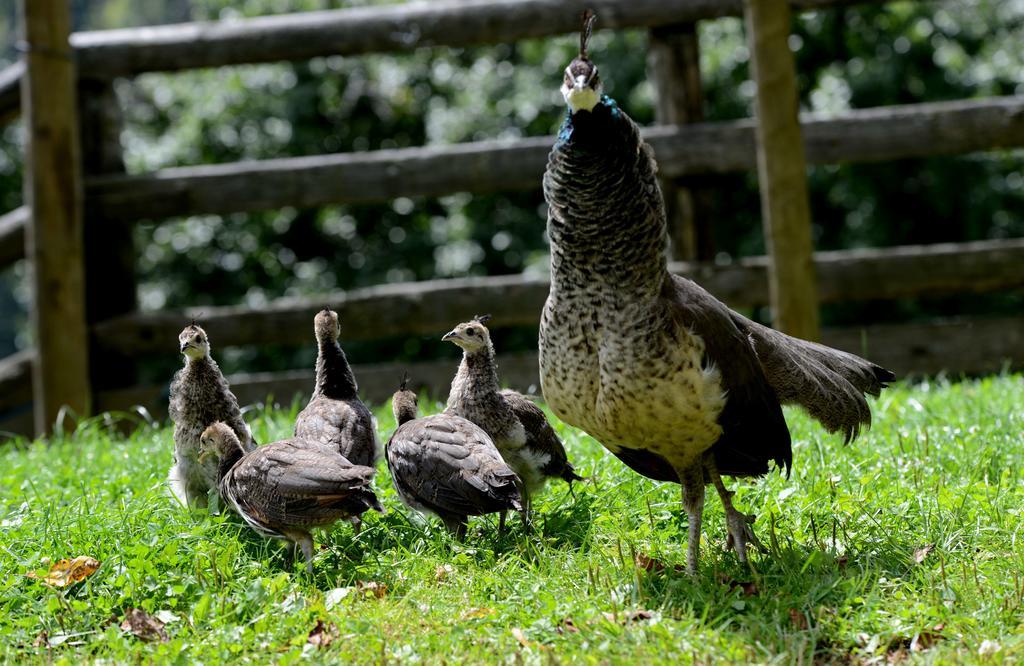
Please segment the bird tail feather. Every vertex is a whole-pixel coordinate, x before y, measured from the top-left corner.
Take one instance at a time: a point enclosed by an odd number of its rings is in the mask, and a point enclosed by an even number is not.
[[[831,433],[842,432],[845,444],[851,442],[863,427],[870,427],[871,414],[865,395],[876,396],[896,378],[894,373],[858,356],[822,345],[789,336],[738,316],[740,328],[746,331],[768,380],[781,402],[801,406]]]

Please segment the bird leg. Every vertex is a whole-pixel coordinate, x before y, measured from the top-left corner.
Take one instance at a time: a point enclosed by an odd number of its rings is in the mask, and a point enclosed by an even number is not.
[[[498,534],[499,538],[503,536],[505,531],[507,511],[501,511],[500,513],[498,529]]]
[[[293,561],[297,560],[298,550],[301,549],[306,561],[306,570],[311,576],[313,572],[313,540],[311,535],[308,531],[294,530],[290,530],[284,534],[293,542],[292,554],[293,552]]]
[[[687,573],[695,576],[698,567],[701,531],[702,515],[705,500],[704,471],[699,463],[677,472],[682,486],[682,502],[688,518],[688,532]]]
[[[353,516],[349,519],[353,527],[354,536],[358,537],[361,531],[361,527],[362,521],[358,516]]]
[[[524,488],[521,489],[522,505],[523,508],[520,514],[524,529],[527,534],[532,533],[532,513],[531,509],[532,503],[529,495]]]
[[[727,532],[726,549],[734,549],[737,553],[740,562],[747,562],[747,543],[751,544],[763,552],[768,552],[754,533],[751,525],[756,519],[756,515],[747,515],[737,510],[732,503],[733,492],[726,489],[714,461],[713,454],[709,452],[705,455],[704,468],[715,487],[722,501],[725,513]]]
[[[464,541],[467,531],[468,525],[466,516],[445,515],[447,516],[442,516],[442,520],[447,530],[460,542]]]

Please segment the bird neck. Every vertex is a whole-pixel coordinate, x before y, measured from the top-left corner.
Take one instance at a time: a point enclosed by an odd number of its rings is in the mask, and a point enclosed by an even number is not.
[[[218,483],[222,480],[238,461],[243,457],[244,452],[239,442],[234,444],[226,454],[221,457],[218,466]]]
[[[554,289],[602,289],[611,284],[617,291],[635,296],[657,296],[667,273],[667,230],[662,197],[655,173],[656,167],[635,123],[606,95],[592,112],[581,111],[567,116],[551,154],[544,180],[545,195],[549,205],[548,230],[551,245],[552,285]]]
[[[401,402],[395,406],[394,413],[397,424],[400,426],[410,421],[414,420],[418,417],[416,404],[409,402]]]
[[[318,347],[318,355],[316,365],[316,380],[314,397],[321,396],[342,400],[352,398],[356,396],[358,388],[355,378],[346,356],[337,340],[319,340]]]
[[[463,358],[455,378],[452,383],[449,404],[451,406],[453,398],[460,398],[466,394],[481,395],[498,393],[500,388],[493,345],[489,342],[486,347],[472,352],[464,351]]]

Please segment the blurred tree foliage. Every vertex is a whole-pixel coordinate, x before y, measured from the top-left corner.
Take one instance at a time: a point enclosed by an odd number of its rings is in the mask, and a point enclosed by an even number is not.
[[[562,69],[574,53],[574,37],[465,49],[424,49],[408,55],[322,58],[305,63],[246,66],[168,75],[154,74],[117,84],[128,121],[123,139],[129,171],[142,172],[172,166],[553,134],[564,113],[557,89]],[[182,219],[136,227],[143,308],[243,303],[257,307],[277,297],[314,294],[389,281],[546,270],[543,199],[539,192],[392,201],[389,205],[340,206]],[[801,14],[790,42],[797,60],[804,109],[827,114],[860,107],[1024,93],[1024,3],[984,0],[960,5],[904,2]],[[1020,150],[971,156],[811,169],[811,191],[817,248],[828,249],[1024,236],[1024,159]],[[375,3],[311,0],[75,0],[77,25],[94,29],[187,20],[219,19]],[[709,119],[749,117],[753,93],[741,20],[724,19],[702,23],[700,37]],[[747,174],[707,179],[716,190],[714,241],[721,260],[764,252],[755,176]],[[607,89],[640,123],[652,123],[652,87],[646,79],[644,32],[598,33],[592,48],[600,61]],[[855,305],[827,309],[826,322],[862,321],[1007,307],[1005,298]],[[5,211],[21,200],[17,130],[7,129],[0,144],[0,203]],[[14,346],[11,292],[24,276],[19,267],[0,286],[0,354]],[[248,352],[233,355],[227,365],[269,368],[295,365],[293,354]],[[432,352],[433,342],[405,340],[363,347],[367,354],[410,356]],[[10,45],[13,9],[0,16],[0,44]],[[508,342],[530,344],[530,333]],[[0,56],[9,60],[16,54],[8,47]]]

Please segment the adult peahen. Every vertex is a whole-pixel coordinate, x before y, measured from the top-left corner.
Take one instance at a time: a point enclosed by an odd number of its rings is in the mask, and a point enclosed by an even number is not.
[[[751,476],[767,474],[770,462],[787,470],[792,462],[791,442],[780,404],[799,404],[831,432],[840,431],[848,442],[872,419],[864,394],[877,395],[894,374],[857,356],[781,334],[733,312],[694,282],[668,273],[666,218],[652,151],[641,139],[637,125],[602,91],[597,66],[588,58],[587,47],[595,16],[586,12],[578,56],[566,68],[561,90],[569,109],[550,156],[542,187],[549,207],[547,226],[551,245],[551,288],[542,316],[539,341],[542,390],[549,405],[560,418],[587,431],[628,466],[649,478],[680,483],[689,525],[687,570],[696,572],[706,483],[715,485],[726,512],[727,542],[745,562],[747,542],[760,546],[750,526],[754,519],[736,510],[720,475]]]

